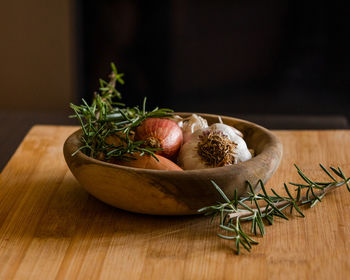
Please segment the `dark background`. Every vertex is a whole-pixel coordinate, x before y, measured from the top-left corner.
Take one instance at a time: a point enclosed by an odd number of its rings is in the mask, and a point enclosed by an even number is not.
[[[272,129],[349,129],[350,67],[349,12],[343,1],[230,0],[186,0],[143,1],[129,0],[66,0],[54,1],[32,0],[4,1],[0,14],[0,32],[1,36],[0,53],[0,170],[6,163],[29,129],[36,124],[78,124],[75,120],[67,118],[72,112],[69,107],[70,102],[80,104],[82,97],[89,101],[98,86],[98,78],[107,79],[110,61],[114,61],[121,72],[125,73],[126,85],[119,88],[123,95],[123,101],[130,106],[140,105],[144,97],[148,96],[149,108],[160,106],[182,111],[215,113],[243,118]]]
[[[126,85],[120,88],[126,103],[132,105],[140,104],[144,96],[148,97],[150,106],[158,105],[172,108],[179,111],[206,112],[233,115],[290,115],[319,116],[342,115],[350,119],[349,103],[350,77],[349,35],[348,12],[342,2],[334,1],[330,2],[290,1],[273,0],[269,1],[182,1],[166,1],[104,0],[102,1],[81,1],[78,6],[79,18],[79,56],[80,74],[79,90],[80,96],[90,100],[93,91],[97,89],[99,76],[105,78],[109,71],[109,62],[114,61],[120,71],[125,73]]]

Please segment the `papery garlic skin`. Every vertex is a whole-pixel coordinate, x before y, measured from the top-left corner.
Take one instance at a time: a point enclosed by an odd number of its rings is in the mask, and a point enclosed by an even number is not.
[[[210,129],[214,131],[219,131],[223,133],[225,135],[233,142],[237,144],[237,146],[235,151],[237,155],[236,157],[237,163],[235,160],[235,164],[246,161],[252,158],[252,156],[243,138],[243,134],[238,130],[235,128],[231,126],[219,123],[217,123],[210,126]]]
[[[223,124],[224,123],[216,123],[210,126],[212,130],[217,130],[222,131],[225,135],[229,136],[230,134],[234,133],[240,137],[243,138],[243,134],[237,129],[231,126]],[[233,141],[232,139],[231,141]]]
[[[192,134],[190,136],[181,148],[178,157],[178,163],[183,169],[188,170],[210,168],[206,163],[198,153],[198,144],[201,140],[201,136],[210,133],[211,131],[215,132],[219,132],[228,137],[228,139],[237,145],[234,152],[235,153],[234,164],[246,161],[252,158],[252,156],[246,144],[246,143],[242,137],[242,133],[236,129],[230,126],[220,123],[216,123],[207,128],[203,128],[196,131]]]
[[[177,115],[173,115],[172,118],[178,125],[180,128],[183,128],[183,120],[184,120],[181,116]]]
[[[191,137],[194,132],[200,129],[203,129],[208,127],[208,125],[207,120],[195,114],[192,114],[191,116],[183,120],[182,126],[183,134],[183,143],[186,143]]]
[[[178,165],[184,169],[186,170],[199,169],[209,168],[201,158],[199,154],[197,153],[197,149],[198,143],[200,140],[199,136],[205,131],[208,129],[201,129],[190,135],[187,138],[187,142],[184,143],[181,148],[178,155]]]

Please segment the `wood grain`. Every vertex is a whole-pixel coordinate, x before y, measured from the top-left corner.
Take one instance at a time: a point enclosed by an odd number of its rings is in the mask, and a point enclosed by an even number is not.
[[[290,221],[279,220],[272,226],[268,227],[265,238],[257,238],[261,243],[250,252],[237,256],[232,253],[232,243],[216,238],[216,228],[209,218],[198,216],[163,217],[129,213],[109,206],[90,196],[77,182],[69,171],[63,159],[62,146],[65,139],[77,127],[36,126],[28,134],[0,176],[0,279],[209,279],[347,279],[350,272],[350,261],[348,257],[350,249],[350,194],[343,188],[331,193],[314,209],[305,209],[306,218],[291,217]],[[296,162],[311,178],[326,179],[318,167],[319,162],[328,165],[341,166],[346,174],[350,175],[350,131],[275,131],[284,144],[284,156],[280,167],[267,185],[280,190],[284,181],[298,181],[297,175],[292,165]]]

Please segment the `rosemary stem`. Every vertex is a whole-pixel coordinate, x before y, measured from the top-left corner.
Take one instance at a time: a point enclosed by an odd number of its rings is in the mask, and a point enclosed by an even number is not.
[[[340,177],[339,182],[323,165],[319,164],[322,169],[332,180],[331,182],[314,182],[307,177],[297,165],[295,165],[299,175],[305,182],[303,184],[290,182],[289,184],[298,188],[294,190],[295,194],[294,196],[285,183],[284,184],[285,196],[279,194],[271,187],[272,196],[268,194],[262,180],[257,181],[263,191],[259,193],[255,193],[251,183],[247,181],[248,189],[247,196],[238,199],[236,190],[232,201],[226,195],[214,181],[211,181],[226,202],[215,205],[202,208],[197,211],[201,212],[206,211],[205,215],[216,215],[220,214],[220,222],[219,226],[220,230],[226,230],[229,235],[224,235],[220,233],[216,234],[221,238],[235,240],[235,252],[239,255],[241,246],[249,252],[254,245],[259,243],[249,237],[249,234],[242,229],[240,221],[247,222],[251,222],[250,234],[265,236],[265,230],[264,220],[271,226],[274,221],[274,217],[282,218],[288,220],[288,217],[282,212],[288,208],[291,215],[294,209],[301,217],[306,217],[298,207],[308,205],[313,208],[328,193],[346,184],[347,189],[350,193],[350,177],[346,177],[340,167],[336,168],[330,167],[335,176]],[[305,190],[305,194],[301,196],[302,190]],[[236,226],[233,225],[236,221]]]
[[[350,177],[345,180],[337,183],[336,184],[332,184],[317,192],[312,195],[306,196],[301,197],[299,201],[296,202],[298,206],[303,204],[307,201],[314,199],[332,191],[344,185],[345,184],[350,182]],[[252,212],[247,210],[242,210],[237,212],[228,214],[228,218],[231,219],[239,217],[240,218],[248,217],[252,215]],[[284,207],[292,203],[291,201],[285,200],[273,204],[275,207],[279,209]],[[263,206],[265,207],[260,207],[260,211],[263,213],[267,211],[266,210],[270,209],[270,206]],[[259,210],[256,208],[252,208],[252,210],[257,211]]]

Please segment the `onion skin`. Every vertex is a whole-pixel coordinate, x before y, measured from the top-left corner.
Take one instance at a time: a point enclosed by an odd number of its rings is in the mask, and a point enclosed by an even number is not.
[[[146,155],[140,156],[140,154],[134,154],[131,156],[135,158],[135,160],[131,159],[127,161],[117,160],[110,163],[112,163],[116,164],[130,167],[147,169],[160,170],[162,170],[183,171],[183,169],[178,166],[178,165],[166,158],[159,155],[155,156],[157,157],[159,161],[158,161],[153,157],[150,155]]]
[[[182,130],[179,126],[174,120],[163,118],[149,118],[144,121],[136,128],[135,133],[135,140],[142,140],[152,144],[149,146],[155,148],[160,148],[163,150],[155,152],[158,155],[163,156],[167,158],[172,158],[176,155],[180,148],[182,144],[183,140],[183,134]]]

